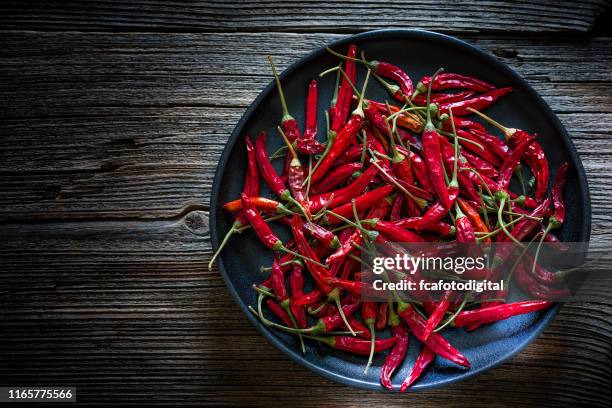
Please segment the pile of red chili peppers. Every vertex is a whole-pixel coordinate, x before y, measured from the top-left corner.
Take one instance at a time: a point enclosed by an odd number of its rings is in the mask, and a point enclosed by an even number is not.
[[[308,85],[304,131],[289,111],[281,83],[270,58],[283,112],[276,137],[284,139],[284,148],[269,156],[265,131],[255,138],[245,137],[248,164],[243,193],[239,198],[224,205],[224,209],[235,218],[232,227],[212,260],[211,265],[232,235],[251,228],[262,243],[275,253],[267,280],[254,285],[260,300],[251,310],[265,325],[297,335],[304,351],[304,340],[312,340],[349,353],[370,356],[365,371],[371,366],[373,354],[389,350],[380,371],[380,383],[392,391],[391,378],[406,358],[411,333],[422,345],[420,353],[399,390],[403,392],[417,380],[437,356],[469,369],[469,360],[440,334],[443,327],[463,327],[470,331],[479,326],[551,306],[550,301],[505,302],[501,293],[500,300],[462,305],[449,293],[436,302],[409,303],[396,300],[388,303],[362,302],[359,255],[364,242],[426,242],[431,241],[488,242],[558,242],[552,231],[564,223],[565,207],[562,193],[569,164],[565,163],[557,171],[549,194],[549,164],[535,133],[503,126],[480,112],[513,90],[508,87],[499,88],[475,77],[440,71],[422,78],[416,85],[402,68],[384,61],[368,61],[352,44],[345,55],[328,50],[340,58],[340,64],[320,75],[337,74],[336,87],[329,108],[325,110],[327,127],[317,123],[320,102],[315,78]],[[517,284],[535,296],[554,291],[555,274],[527,262],[522,262],[514,272]],[[368,81],[378,80],[389,92],[395,103],[366,98]],[[273,221],[284,224],[292,231],[292,239],[282,242],[269,226]],[[477,118],[501,130],[503,137],[493,136]],[[361,90],[357,89],[358,66],[366,68]],[[262,179],[272,195],[264,198],[259,189]],[[272,163],[279,159],[284,162],[280,174]],[[314,281],[314,289],[305,291],[305,279]],[[265,317],[264,306],[274,318]]]

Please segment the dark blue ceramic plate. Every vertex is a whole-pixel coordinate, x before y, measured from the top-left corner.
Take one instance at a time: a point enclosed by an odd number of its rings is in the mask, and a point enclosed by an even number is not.
[[[566,131],[547,105],[527,83],[512,70],[489,54],[460,40],[433,32],[406,30],[381,30],[351,36],[329,45],[334,49],[344,52],[351,42],[366,51],[367,58],[388,61],[404,68],[415,82],[424,75],[429,75],[442,66],[448,71],[477,76],[497,86],[512,86],[514,90],[486,112],[509,126],[537,132],[554,171],[565,159],[573,164],[565,191],[568,213],[560,238],[565,241],[588,241],[590,233],[590,204],[586,177],[577,153]],[[367,376],[362,373],[367,359],[332,350],[328,347],[308,342],[306,356],[300,353],[295,338],[267,328],[259,323],[247,309],[247,305],[256,305],[256,295],[250,286],[266,277],[259,272],[260,265],[271,265],[271,254],[257,240],[251,231],[234,238],[219,259],[219,269],[230,292],[246,315],[268,340],[295,361],[332,380],[365,389],[382,390],[378,380],[380,367],[386,354],[378,354]],[[440,358],[411,389],[418,390],[434,388],[476,375],[502,362],[522,350],[551,322],[559,307],[542,312],[520,316],[481,328],[470,334],[456,328],[445,332],[445,337],[469,358],[473,368],[466,370]],[[268,131],[269,150],[273,151],[282,145],[281,137],[274,137],[282,113],[276,88],[270,83],[247,110],[233,132],[222,155],[216,174],[212,193],[210,218],[213,248],[217,248],[220,240],[230,228],[232,220],[223,213],[222,204],[238,197],[242,189],[246,166],[246,153],[242,141],[245,134],[255,135],[262,129]],[[308,82],[325,69],[336,65],[338,61],[321,48],[294,64],[282,74],[283,85],[289,100],[289,109],[299,123],[303,123],[305,94]],[[399,387],[420,350],[413,338],[407,359],[394,377],[394,384]],[[335,79],[333,75],[319,80],[320,111],[328,106],[321,101],[329,101]],[[366,95],[379,100],[391,99],[375,81],[371,81]],[[320,129],[324,128],[324,116],[319,117]],[[287,239],[286,231],[278,229],[282,238]],[[364,75],[361,70],[358,77],[363,81]]]

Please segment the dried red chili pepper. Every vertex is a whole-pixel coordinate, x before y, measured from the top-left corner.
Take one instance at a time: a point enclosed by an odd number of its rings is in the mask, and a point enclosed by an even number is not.
[[[316,140],[317,130],[317,106],[318,92],[316,80],[312,80],[309,85],[306,103],[305,130],[301,138],[298,138],[296,144],[296,148],[300,153],[309,154],[317,154],[321,153],[325,150],[325,146]]]
[[[407,388],[415,382],[421,375],[430,364],[434,361],[435,357],[435,353],[430,349],[426,346],[423,347],[415,362],[415,363],[409,375],[406,379],[402,384],[400,388],[401,393],[405,392]]]
[[[307,337],[326,344],[335,349],[349,352],[350,353],[360,355],[369,355],[371,346],[370,341],[358,338],[342,336],[318,337],[308,336]],[[374,343],[374,354],[391,348],[397,340],[394,336],[390,338],[382,339],[376,339]]]
[[[499,174],[497,169],[489,163],[478,156],[467,151],[462,151],[462,155],[473,168],[481,174],[491,178],[497,178]]]
[[[431,223],[422,228],[424,230],[436,233],[443,237],[447,237],[456,234],[456,228],[451,225],[441,221],[436,221],[438,222]],[[416,229],[421,223],[421,217],[412,217],[410,218],[405,218],[394,221],[395,225],[402,228],[407,228]]]
[[[354,59],[356,56],[357,47],[353,44],[349,46],[349,47],[345,64],[345,69],[346,77],[343,76],[340,85],[334,110],[334,113],[331,117],[331,123],[330,130],[337,133],[345,125],[349,113],[353,95],[353,89],[351,85],[356,83],[356,65]]]
[[[462,210],[466,213],[467,216],[470,220],[474,230],[484,235],[488,234],[489,230],[477,211],[467,202],[459,197],[457,201]],[[481,242],[487,243],[487,244],[492,242],[491,238],[487,237]]]
[[[348,123],[340,130],[334,139],[332,145],[316,164],[315,169],[311,175],[311,183],[315,183],[326,175],[332,165],[338,156],[340,156],[353,141],[361,128],[364,120],[363,103],[363,91],[367,85],[369,75],[367,75],[364,84],[362,92],[357,108],[353,111]]]
[[[366,211],[371,208],[384,198],[392,193],[395,187],[391,185],[385,185],[360,196],[355,199],[355,205],[358,212]],[[353,211],[353,207],[351,203],[348,203],[332,209],[333,213],[345,217],[352,217]],[[330,224],[336,224],[343,221],[332,214],[328,214],[327,219]]]
[[[468,90],[455,93],[451,93],[431,94],[431,102],[440,104],[444,103],[448,103],[461,101],[470,98],[476,94],[476,92]],[[412,100],[413,103],[417,105],[426,105],[426,97],[423,95],[416,95]]]
[[[423,155],[428,166],[429,174],[429,178],[436,193],[439,198],[442,205],[449,211],[452,205],[449,197],[449,193],[444,176],[444,168],[441,159],[440,137],[431,120],[431,111],[429,108],[429,103],[431,92],[431,86],[427,96],[427,121],[422,134]],[[435,77],[439,74],[440,70],[433,75],[435,82]]]
[[[456,349],[438,333],[434,332],[426,340],[423,336],[426,322],[414,309],[410,304],[403,302],[398,302],[398,313],[406,323],[415,336],[435,353],[440,356],[454,362],[459,365],[470,368],[470,364],[467,358]]]
[[[285,184],[272,166],[267,151],[267,135],[263,130],[258,136],[255,142],[255,153],[261,177],[262,177],[268,186],[276,196],[285,201],[290,194],[289,190],[286,188]]]
[[[503,160],[507,159],[511,152],[510,148],[505,142],[498,138],[484,131],[479,130],[475,129],[471,129],[470,133],[475,136],[477,140],[479,140],[482,145],[489,148],[492,152]]]
[[[363,339],[368,340],[371,338],[371,333],[368,328],[355,318],[355,316],[350,316],[349,321],[350,325],[357,334],[357,336]]]
[[[264,197],[248,196],[251,202],[258,210],[267,212],[272,213],[292,215],[294,213],[286,207],[281,203],[275,200],[269,199]],[[238,211],[242,209],[242,199],[237,199],[227,203],[223,205],[224,210],[232,212]]]
[[[294,325],[293,324],[289,316],[285,310],[277,303],[273,300],[274,299],[269,298],[266,303],[268,307],[273,313],[275,315],[287,326],[291,327]]]
[[[424,339],[428,339],[433,332],[444,317],[446,312],[452,304],[453,295],[453,291],[445,291],[441,299],[437,303],[435,308],[430,315],[423,330],[423,334],[422,335]],[[459,234],[459,228],[458,231]]]
[[[455,327],[462,327],[473,324],[486,324],[506,319],[513,316],[529,313],[550,307],[552,303],[545,301],[525,301],[513,303],[491,306],[473,310],[466,310],[459,313],[455,318],[453,322]]]
[[[403,195],[397,195],[394,200],[393,203],[390,214],[389,215],[389,220],[392,221],[397,221],[400,219],[404,197]]]
[[[506,87],[504,88],[494,89],[484,94],[468,99],[462,101],[449,103],[440,105],[440,112],[447,112],[451,108],[456,116],[461,116],[469,115],[471,112],[467,109],[470,108],[480,110],[484,109],[490,106],[501,97],[513,91],[511,87]]]
[[[533,142],[534,138],[530,137],[522,141],[505,160],[503,165],[499,171],[499,175],[497,180],[498,186],[498,190],[503,191],[507,190],[511,179],[515,169],[519,162],[521,157],[528,147]]]
[[[549,170],[548,162],[541,146],[537,141],[533,141],[524,153],[524,159],[536,179],[535,199],[539,202],[544,199],[548,188]],[[503,132],[505,137],[512,148],[515,149],[526,139],[534,137],[525,131],[519,129],[506,127],[502,125],[488,116],[483,114],[476,108],[468,110],[476,114]]]
[[[376,330],[380,330],[384,329],[387,325],[389,307],[389,303],[382,303],[379,308],[376,323]]]
[[[289,283],[292,296],[292,299],[299,298],[304,295],[303,290],[304,282],[301,265],[294,265],[291,270],[289,277]],[[299,328],[307,328],[307,319],[305,309],[303,306],[299,306],[291,302],[291,312],[295,318]]]
[[[312,212],[316,212],[327,206],[329,208],[333,208],[348,202],[355,197],[362,193],[369,183],[374,179],[378,172],[377,168],[372,166],[365,171],[354,181],[346,187],[334,191],[321,194],[311,197],[309,201],[309,206]]]
[[[433,79],[432,90],[454,89],[452,88],[463,89],[468,89],[480,92],[487,92],[495,89],[495,87],[483,81],[473,77],[447,72],[449,73],[442,73]],[[425,75],[417,85],[417,90],[421,93],[426,92],[432,78]]]
[[[397,340],[393,348],[388,354],[380,372],[380,383],[389,390],[393,390],[393,386],[391,381],[391,377],[395,371],[401,364],[404,360],[408,350],[409,340],[408,331],[396,316],[391,323],[392,329],[392,334]]]
[[[355,162],[340,165],[332,169],[325,178],[321,180],[316,184],[311,186],[310,191],[311,195],[315,195],[330,192],[332,189],[345,182],[351,177],[357,178],[360,174],[359,173],[363,167],[363,163]]]
[[[556,228],[560,227],[563,223],[565,219],[565,203],[562,194],[565,183],[566,176],[569,166],[569,162],[564,162],[559,168],[551,191],[552,193],[552,199],[554,208],[554,212],[553,216],[549,218],[549,223],[553,223]]]

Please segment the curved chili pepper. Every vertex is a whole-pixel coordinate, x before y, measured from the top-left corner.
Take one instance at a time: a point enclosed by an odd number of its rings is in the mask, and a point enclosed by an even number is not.
[[[441,153],[439,135],[433,126],[430,121],[426,126],[422,135],[423,153],[429,172],[429,178],[436,194],[439,198],[442,205],[448,210],[452,206],[449,196],[447,187],[444,176],[444,169],[441,160]]]
[[[409,375],[402,384],[400,388],[400,393],[405,392],[408,387],[414,383],[421,375],[430,364],[434,361],[435,357],[435,353],[430,349],[426,346],[423,347],[415,362],[415,363]]]
[[[427,166],[423,160],[418,154],[411,150],[407,150],[400,146],[396,148],[402,153],[409,158],[410,164],[415,176],[417,181],[421,187],[425,190],[430,192],[435,193],[433,186],[429,178]]]
[[[361,245],[363,241],[363,237],[360,231],[355,229],[347,229],[346,232],[352,231],[348,236],[344,237],[341,235],[339,239],[340,241],[340,247],[326,259],[326,263],[330,265],[335,263],[344,261],[347,255],[354,250],[353,244]]]
[[[401,365],[407,353],[409,344],[409,339],[408,332],[404,326],[398,322],[392,326],[392,334],[397,340],[393,348],[388,354],[380,372],[380,383],[386,388],[393,391],[393,386],[391,381],[391,377],[396,369]]]
[[[450,108],[456,116],[462,116],[469,115],[471,112],[467,109],[470,108],[480,110],[484,109],[492,105],[496,100],[512,91],[512,87],[507,87],[503,88],[495,89],[486,93],[472,98],[457,102],[448,103],[440,105],[440,112],[447,112]]]
[[[255,153],[260,173],[265,182],[275,195],[284,200],[290,194],[289,190],[285,187],[285,184],[272,166],[268,156],[266,144],[267,135],[263,130],[258,136],[255,142]]]
[[[499,174],[496,168],[486,161],[476,155],[471,153],[467,151],[462,151],[462,155],[472,167],[476,170],[481,174],[491,178],[497,178]]]
[[[402,102],[406,102],[412,95],[414,91],[414,87],[411,79],[402,69],[390,63],[374,60],[367,62],[367,65],[377,74],[384,78],[392,80],[398,83],[401,91],[401,93],[396,93],[395,98]]]
[[[529,313],[550,307],[552,303],[545,301],[526,301],[485,307],[475,310],[469,310],[460,312],[455,318],[453,324],[457,327],[462,327],[473,324],[485,324],[507,319],[507,318],[518,315]]]
[[[472,121],[461,117],[454,116],[453,121],[456,129],[466,130],[470,130],[474,129],[479,130],[483,132],[487,132],[484,126],[477,122]],[[452,131],[451,121],[450,120],[443,123],[442,129],[446,131]]]
[[[329,192],[334,188],[343,183],[351,176],[356,177],[357,172],[361,171],[363,167],[362,163],[357,162],[353,163],[349,163],[340,165],[332,169],[325,178],[321,180],[316,184],[311,186],[310,191],[311,195],[313,195]],[[313,200],[312,196],[310,200]]]
[[[446,216],[448,214],[449,210],[439,202],[435,202],[427,211],[423,217],[421,217],[419,221],[414,227],[417,231],[422,230],[426,230]]]
[[[502,162],[499,158],[490,151],[486,149],[480,144],[479,140],[468,131],[461,129],[456,129],[456,133],[461,139],[458,141],[463,149],[468,150],[485,160],[490,164],[495,167],[501,166]]]
[[[476,241],[475,233],[474,228],[469,218],[462,212],[458,205],[457,209],[456,224],[456,234],[458,242],[467,243],[475,243]]]
[[[281,249],[283,245],[282,242],[273,232],[247,196],[244,192],[242,195],[242,209],[245,215],[261,242],[269,248],[275,250]]]
[[[318,92],[316,80],[312,80],[308,88],[308,92],[306,102],[305,129],[303,136],[296,141],[296,148],[300,153],[309,154],[317,154],[321,153],[325,150],[325,146],[316,140],[317,130],[317,106]]]
[[[279,126],[278,130],[286,144],[291,156],[287,173],[288,177],[288,182],[291,194],[296,201],[303,207],[307,215],[310,219],[309,208],[309,203],[306,198],[303,186],[304,186],[304,170],[298,157],[290,141]]]
[[[457,201],[462,210],[466,213],[467,216],[470,220],[474,230],[485,235],[489,233],[489,230],[477,211],[466,201],[458,197]],[[490,237],[488,237],[483,240],[484,243],[491,243],[492,241]]]
[[[554,226],[558,227],[564,222],[565,216],[565,203],[562,194],[565,183],[566,176],[569,166],[569,162],[565,162],[559,167],[551,192],[554,209],[554,215],[548,221],[556,224]]]
[[[273,291],[282,307],[282,303],[288,300],[288,294],[285,283],[285,277],[281,269],[278,254],[276,254],[273,263],[270,275],[270,282]]]
[[[459,89],[468,89],[481,92],[486,92],[495,89],[495,87],[483,81],[476,78],[459,74],[447,72],[448,73],[441,73],[436,76],[432,85],[432,90],[438,90],[458,88]],[[431,81],[431,77],[425,75],[417,85],[417,89],[422,93],[426,92],[428,86]]]
[[[541,204],[528,214],[530,217],[517,222],[511,232],[511,234],[517,241],[522,241],[529,236],[540,223],[532,218],[537,217],[542,217],[550,206],[550,199],[547,199],[541,203]],[[501,239],[504,241],[508,241],[511,239],[505,236]]]
[[[398,302],[398,311],[400,316],[406,323],[413,334],[436,354],[459,365],[469,368],[470,364],[467,358],[456,349],[438,333],[434,332],[426,339],[423,336],[426,322],[414,309],[410,304],[402,302]]]
[[[431,95],[431,102],[440,104],[444,103],[448,103],[461,101],[470,98],[476,94],[476,92],[468,90],[455,93],[446,93]],[[426,100],[425,95],[416,95],[412,100],[413,103],[417,105],[426,105]]]
[[[397,116],[396,124],[402,127],[410,130],[414,132],[420,133],[423,129],[423,125],[421,121],[418,116],[412,113],[408,112],[404,112]],[[390,105],[372,100],[368,100],[367,103],[370,105],[375,107],[380,113],[393,114],[402,109],[394,105]],[[411,144],[417,145],[417,140],[413,138],[410,141]]]
[[[498,186],[497,190],[503,191],[507,190],[511,179],[515,169],[519,162],[521,157],[530,144],[533,142],[534,138],[529,138],[522,141],[506,159],[503,165],[499,171],[499,175],[497,180]]]
[[[510,147],[502,140],[484,131],[479,130],[475,129],[471,129],[469,132],[476,137],[477,141],[478,139],[482,145],[489,148],[492,152],[503,160],[507,159],[511,152]]]
[[[431,313],[427,321],[422,334],[423,338],[426,339],[430,336],[444,317],[447,311],[452,304],[453,292],[451,291],[446,291],[436,305],[435,309]]]

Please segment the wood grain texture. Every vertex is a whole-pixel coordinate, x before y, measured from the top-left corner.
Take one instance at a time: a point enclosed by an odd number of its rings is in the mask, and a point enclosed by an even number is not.
[[[7,29],[85,30],[188,31],[245,31],[354,32],[382,28],[418,28],[451,32],[508,32],[531,33],[576,31],[588,32],[606,4],[606,0],[594,0],[577,2],[544,0],[504,2],[492,1],[452,1],[444,2],[429,0],[395,1],[373,0],[341,1],[311,1],[289,2],[276,0],[234,1],[219,0],[192,2],[178,2],[153,0],[107,1],[13,1],[4,2],[0,14],[0,27]]]
[[[497,2],[427,1],[403,2],[356,1],[337,4],[314,1],[184,2],[133,0],[122,2],[5,1],[0,5],[0,287],[0,385],[56,383],[77,385],[80,404],[153,404],[232,406],[440,406],[459,407],[612,406],[612,296],[597,286],[590,287],[591,301],[566,305],[549,328],[523,352],[501,366],[471,380],[433,391],[404,396],[354,390],[328,381],[295,364],[270,345],[246,320],[228,293],[217,271],[206,268],[211,255],[208,214],[212,177],[225,142],[242,113],[271,78],[264,55],[272,53],[281,70],[310,51],[349,33],[375,28],[410,27],[431,29],[456,34],[493,54],[519,72],[549,103],[573,138],[587,171],[593,202],[593,241],[603,246],[611,244],[611,183],[612,43],[609,38],[592,38],[588,33],[607,2]]]

